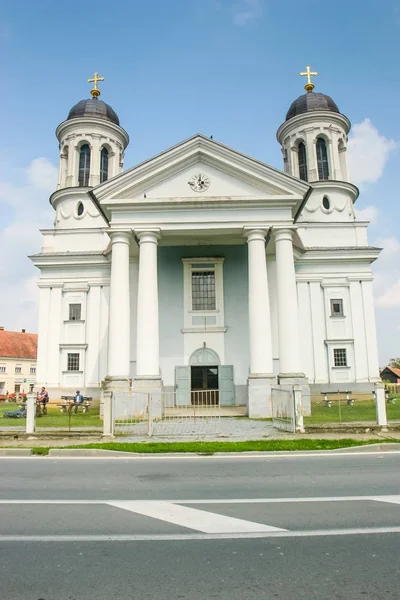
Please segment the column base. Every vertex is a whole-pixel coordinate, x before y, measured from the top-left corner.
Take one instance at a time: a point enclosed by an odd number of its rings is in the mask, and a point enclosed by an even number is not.
[[[129,377],[117,376],[106,376],[102,384],[104,391],[110,391],[129,392],[131,385],[131,381]]]
[[[248,378],[248,414],[249,418],[270,418],[272,415],[271,388],[276,382],[276,377],[272,374],[250,374]]]

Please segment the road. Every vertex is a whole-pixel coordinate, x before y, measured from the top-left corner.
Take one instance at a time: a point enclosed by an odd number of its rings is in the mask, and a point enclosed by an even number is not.
[[[400,453],[322,455],[198,457],[159,457],[103,459],[0,458],[0,560],[2,600],[110,600],[182,599],[257,600],[267,598],[317,600],[398,599],[400,510]]]

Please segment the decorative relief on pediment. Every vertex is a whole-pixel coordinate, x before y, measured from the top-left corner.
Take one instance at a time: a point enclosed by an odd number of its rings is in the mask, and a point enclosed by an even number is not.
[[[206,174],[202,173],[198,173],[194,175],[193,175],[188,182],[189,185],[193,191],[197,192],[201,192],[205,191],[209,188],[210,184],[210,180],[208,176]]]

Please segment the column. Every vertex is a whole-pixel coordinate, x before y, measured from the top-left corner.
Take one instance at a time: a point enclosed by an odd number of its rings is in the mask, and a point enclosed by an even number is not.
[[[249,296],[249,330],[250,352],[250,374],[259,376],[272,377],[273,373],[271,334],[270,312],[269,301],[265,243],[266,230],[252,230],[247,232],[248,252],[248,274]]]
[[[159,321],[158,298],[157,251],[159,233],[155,231],[143,231],[137,233],[140,248],[139,261],[138,293],[137,310],[137,370],[136,379],[160,380],[159,363]]]
[[[278,309],[279,349],[280,371],[280,376],[299,378],[305,378],[301,371],[299,353],[299,331],[297,294],[293,253],[293,230],[289,228],[276,229],[274,233],[276,250],[277,278]]]
[[[108,349],[108,374],[110,379],[128,381],[130,373],[130,309],[129,286],[129,251],[131,236],[131,232],[121,231],[110,232],[112,246],[111,267],[109,324]]]
[[[75,177],[76,157],[78,150],[77,146],[75,146],[75,136],[70,136],[72,137],[67,138],[66,142],[68,146],[68,153],[67,174],[65,183],[65,187],[70,187],[77,186],[77,177]]]

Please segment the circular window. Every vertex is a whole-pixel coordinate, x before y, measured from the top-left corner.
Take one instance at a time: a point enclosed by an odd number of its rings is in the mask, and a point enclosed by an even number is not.
[[[80,216],[82,215],[84,211],[84,207],[82,202],[79,202],[77,208],[77,215]]]
[[[329,210],[331,206],[331,204],[329,198],[326,196],[324,196],[322,201],[323,207],[327,210]]]

